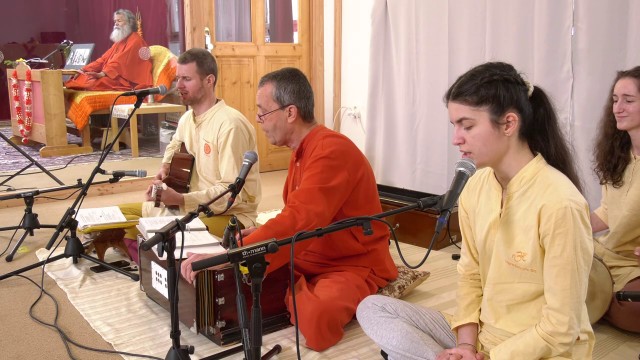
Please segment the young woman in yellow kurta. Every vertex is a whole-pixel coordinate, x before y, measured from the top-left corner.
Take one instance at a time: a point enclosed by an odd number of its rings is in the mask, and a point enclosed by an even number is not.
[[[601,121],[595,149],[596,172],[602,185],[602,196],[601,205],[591,214],[591,221],[594,232],[610,230],[596,238],[595,249],[597,255],[601,257],[609,269],[614,279],[613,291],[640,291],[640,266],[638,262],[640,258],[640,66],[626,71],[620,71],[614,81]],[[640,302],[619,301],[612,295],[612,301],[605,317],[613,325],[628,331],[640,332]]]
[[[590,359],[595,341],[585,302],[589,272],[592,262],[593,246],[590,231],[588,204],[580,192],[578,178],[555,113],[544,91],[530,84],[509,64],[496,62],[479,65],[458,78],[444,96],[453,128],[453,144],[459,148],[463,157],[474,160],[480,170],[470,179],[460,198],[458,211],[462,236],[462,250],[458,268],[457,312],[450,321],[437,311],[381,296],[370,296],[359,305],[357,317],[365,332],[393,359],[528,359]]]

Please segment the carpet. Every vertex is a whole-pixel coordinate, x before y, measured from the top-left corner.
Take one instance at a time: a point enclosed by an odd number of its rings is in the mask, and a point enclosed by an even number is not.
[[[70,259],[62,259],[46,266],[46,271],[66,293],[70,301],[95,330],[117,350],[151,355],[163,358],[172,345],[169,336],[170,323],[169,313],[148,298],[140,288],[140,284],[114,272],[94,273],[88,269],[95,264],[82,260],[75,266]],[[413,302],[417,302],[447,312],[452,312],[455,306],[455,263],[447,253],[434,251],[423,267],[431,272],[431,277],[408,295],[405,299]],[[320,353],[305,348],[301,337],[301,358],[306,359],[372,359],[379,358],[379,349],[363,332],[356,321],[352,321],[345,329],[344,338],[335,346]],[[281,345],[283,349],[276,359],[296,359],[294,327],[289,328],[263,336],[263,354],[277,344]],[[181,345],[195,345],[195,354],[190,358],[199,359],[223,351],[229,348],[218,346],[203,336],[195,333],[181,323]],[[414,263],[424,254],[424,249],[404,244],[403,254]],[[108,250],[105,261],[113,261],[121,258],[117,252]],[[40,259],[44,259],[48,252],[41,248],[35,253]],[[237,354],[227,358],[232,359],[242,359],[244,354]]]
[[[101,153],[99,139],[93,144],[94,152],[89,154],[74,155],[53,157],[40,157],[39,150],[45,145],[41,144],[36,144],[32,146],[23,145],[19,145],[20,149],[26,153],[41,165],[48,170],[52,170],[61,168],[67,164],[75,164],[94,163],[98,161]],[[12,174],[28,165],[32,163],[30,160],[2,139],[0,141],[0,174]],[[139,138],[139,157],[162,157],[159,147],[159,142],[157,138]],[[131,149],[124,149],[121,143],[120,151],[116,153],[112,151],[107,157],[107,161],[122,161],[131,159]],[[71,134],[67,134],[68,143],[81,144],[80,138]],[[0,131],[9,138],[12,136],[11,127],[2,127]],[[40,170],[35,164],[27,169],[25,173],[36,172],[40,172]]]

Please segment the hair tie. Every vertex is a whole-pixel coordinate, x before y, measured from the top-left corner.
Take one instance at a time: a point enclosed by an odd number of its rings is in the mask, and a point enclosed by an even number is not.
[[[527,88],[527,94],[529,98],[531,97],[534,90],[534,86],[529,82],[526,80],[524,80],[524,82]]]

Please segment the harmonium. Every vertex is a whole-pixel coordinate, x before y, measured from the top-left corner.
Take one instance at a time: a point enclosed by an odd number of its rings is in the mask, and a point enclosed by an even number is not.
[[[395,233],[398,241],[426,248],[428,248],[434,234],[437,220],[439,216],[439,211],[430,209],[420,210],[416,208],[412,210],[396,214],[385,218],[391,225],[395,227]],[[436,195],[400,188],[378,184],[378,190],[383,212],[397,209],[406,206],[415,204],[420,199],[427,197],[431,197]],[[456,206],[449,217],[449,221],[435,241],[433,248],[435,250],[441,249],[461,240],[457,210]]]
[[[233,269],[230,264],[227,268],[215,270],[205,270],[198,273],[195,284],[189,284],[180,274],[178,286],[178,313],[179,320],[193,331],[203,335],[218,345],[228,345],[238,343],[241,339],[236,302],[237,293]],[[263,323],[263,333],[270,333],[290,326],[289,315],[285,305],[285,296],[289,281],[289,272],[288,267],[283,267],[269,274],[263,281],[261,296],[261,304]],[[167,274],[167,261],[159,259],[154,250],[146,251],[140,250],[140,286],[147,296],[169,312]],[[246,299],[247,307],[247,319],[250,320],[252,301],[251,287],[243,282],[242,290]]]

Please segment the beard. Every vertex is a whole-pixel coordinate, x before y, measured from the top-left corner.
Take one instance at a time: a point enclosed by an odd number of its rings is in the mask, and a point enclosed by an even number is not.
[[[110,36],[110,40],[115,43],[117,43],[123,40],[129,36],[132,32],[131,27],[130,25],[125,25],[122,27],[116,27],[115,25]]]

